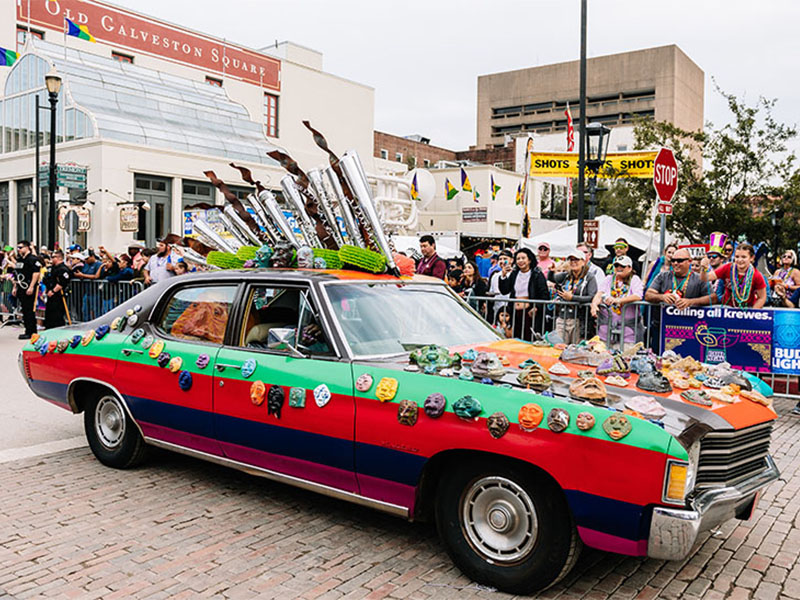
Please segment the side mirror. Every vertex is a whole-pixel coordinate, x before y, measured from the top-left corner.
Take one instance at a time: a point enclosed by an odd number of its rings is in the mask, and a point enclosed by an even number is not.
[[[267,347],[272,350],[283,351],[289,352],[292,356],[299,357],[305,357],[305,355],[296,348],[295,344],[296,330],[293,328],[273,328],[269,330],[267,340]]]

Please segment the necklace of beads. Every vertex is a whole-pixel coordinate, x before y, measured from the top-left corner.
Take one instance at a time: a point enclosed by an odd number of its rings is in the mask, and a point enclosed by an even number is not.
[[[754,274],[754,266],[749,265],[740,283],[737,266],[734,264],[732,267],[732,277],[731,284],[732,298],[736,306],[742,308],[748,306],[748,302],[751,292]]]
[[[688,281],[691,275],[691,272],[688,273],[679,285],[673,270],[672,277],[673,287],[673,292],[683,297],[684,295],[684,291],[688,283]]]
[[[628,295],[629,285],[623,283],[620,285],[619,281],[615,279],[614,284],[611,290],[611,296],[615,298],[619,298],[624,297]],[[621,314],[622,308],[620,305],[612,305],[611,308],[613,312],[619,315]]]

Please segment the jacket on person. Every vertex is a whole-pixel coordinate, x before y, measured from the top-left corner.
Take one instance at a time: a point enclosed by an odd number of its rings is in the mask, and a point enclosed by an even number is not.
[[[549,289],[545,278],[542,272],[538,267],[533,267],[528,284],[528,297],[532,299],[545,300],[549,300],[550,296]],[[520,269],[514,268],[510,275],[504,279],[501,277],[499,281],[499,288],[501,293],[511,298],[516,298],[515,283]]]

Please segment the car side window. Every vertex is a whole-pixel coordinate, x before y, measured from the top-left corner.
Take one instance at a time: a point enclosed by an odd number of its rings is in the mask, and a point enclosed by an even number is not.
[[[307,289],[297,287],[265,286],[253,286],[248,296],[248,305],[244,315],[244,325],[241,330],[239,345],[243,347],[290,353],[294,349],[305,354],[328,355],[333,354],[332,347],[325,333]]]
[[[199,286],[179,289],[170,299],[160,319],[159,326],[165,333],[177,338],[222,344],[232,304],[237,290],[237,286]]]

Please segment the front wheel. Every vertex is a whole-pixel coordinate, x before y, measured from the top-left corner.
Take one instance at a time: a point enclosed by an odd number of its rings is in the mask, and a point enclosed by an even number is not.
[[[84,414],[84,427],[89,445],[93,453],[100,462],[108,466],[121,469],[133,467],[143,459],[146,447],[141,435],[117,396],[107,392],[88,402]]]
[[[487,460],[474,464],[455,467],[445,475],[438,490],[436,507],[437,527],[445,547],[456,565],[471,579],[509,593],[525,594],[544,589],[564,577],[574,565],[580,549],[579,540],[562,492],[552,480],[524,465],[512,463],[491,464]]]

